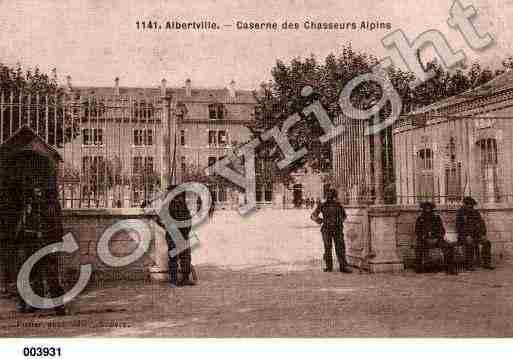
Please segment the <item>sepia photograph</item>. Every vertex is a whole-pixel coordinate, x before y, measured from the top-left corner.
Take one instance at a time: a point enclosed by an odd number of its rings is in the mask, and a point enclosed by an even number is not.
[[[504,0],[336,0],[237,1],[133,0],[0,0],[0,339],[54,339],[49,344],[19,344],[13,357],[79,357],[66,352],[66,339],[187,338],[389,339],[504,338],[513,337],[513,146],[513,2]]]

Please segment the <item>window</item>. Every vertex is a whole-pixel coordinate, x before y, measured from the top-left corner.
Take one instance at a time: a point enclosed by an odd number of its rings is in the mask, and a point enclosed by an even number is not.
[[[209,130],[208,133],[208,141],[209,147],[215,147],[217,145],[216,138],[216,131],[214,130]]]
[[[226,147],[229,145],[228,132],[225,130],[209,130],[208,133],[208,141],[209,147]]]
[[[185,130],[180,130],[180,144],[181,146],[185,146],[186,142],[185,134]]]
[[[105,114],[106,110],[106,106],[104,102],[104,101],[96,99],[97,98],[88,98],[88,99],[83,102],[82,101],[81,107],[84,108],[84,116],[85,118],[90,120],[92,119],[96,119],[101,117]]]
[[[134,129],[133,136],[133,142],[135,146],[152,146],[153,144],[153,130],[151,129]]]
[[[434,196],[434,188],[433,165],[433,154],[431,149],[427,148],[418,151],[417,154],[417,200],[422,201],[433,200]]]
[[[103,129],[101,128],[83,128],[82,131],[83,145],[95,145],[99,146],[103,145]]]
[[[227,133],[225,130],[222,130],[218,131],[218,145],[222,147],[223,146],[227,146],[228,142],[227,137]]]
[[[133,158],[133,171],[134,173],[138,173],[142,172],[143,164],[143,159],[141,156],[137,156]]]
[[[215,203],[216,202],[226,202],[227,200],[227,195],[226,190],[224,186],[219,184],[209,184],[208,186],[210,193],[212,197],[212,201]]]
[[[82,173],[86,175],[96,175],[98,172],[103,170],[103,162],[104,164],[103,156],[83,156],[82,159]]]
[[[495,139],[490,138],[478,141],[478,145],[480,149],[480,159],[482,164],[486,166],[493,166],[497,165],[498,160],[497,159],[497,143]]]
[[[146,171],[146,173],[152,173],[154,168],[153,163],[153,157],[149,156],[150,157],[146,157],[145,160],[144,166]]]
[[[139,130],[135,129],[134,132],[134,137],[133,142],[135,146],[141,146],[143,142],[142,130]]]
[[[144,172],[148,174],[153,172],[153,157],[149,156],[150,157],[135,156],[133,159],[133,170],[134,174],[140,174]]]
[[[224,117],[224,108],[223,104],[209,104],[208,108],[209,110],[209,119],[223,119]]]
[[[452,163],[445,168],[445,177],[446,197],[448,201],[453,202],[459,202],[462,197],[461,170],[461,163]]]
[[[144,137],[144,142],[146,146],[152,146],[153,144],[153,130],[151,129],[146,129],[144,132],[145,136]]]
[[[140,100],[142,101],[134,101],[132,108],[132,110],[133,118],[137,120],[144,119],[148,119],[153,117],[155,110],[155,109],[154,105],[150,102],[146,102],[145,100]]]
[[[493,138],[489,138],[478,141],[477,143],[479,150],[480,168],[481,172],[480,177],[482,180],[482,188],[483,198],[488,202],[495,202],[498,196],[498,178],[497,174],[498,170],[498,156],[497,141]]]

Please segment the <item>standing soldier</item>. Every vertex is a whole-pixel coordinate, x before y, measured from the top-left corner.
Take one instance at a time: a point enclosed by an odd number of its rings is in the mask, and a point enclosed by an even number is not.
[[[17,273],[22,265],[36,252],[48,244],[61,241],[63,234],[61,209],[58,200],[56,185],[51,178],[46,178],[40,173],[34,173],[29,175],[35,177],[41,176],[38,180],[48,180],[47,186],[41,187],[37,184],[33,185],[31,179],[24,181],[24,192],[22,196],[22,206],[18,216],[14,237],[17,244]],[[64,291],[59,282],[58,267],[58,258],[56,254],[50,254],[39,260],[31,271],[29,283],[21,283],[21,285],[30,285],[38,296],[45,297],[46,291],[52,299],[63,296]],[[16,309],[21,313],[33,312],[37,309],[29,305],[17,291]],[[63,303],[55,308],[56,315],[65,315],[66,313]]]
[[[326,202],[318,204],[311,216],[312,220],[321,225],[321,231],[324,247],[324,258],[326,266],[324,272],[331,272],[333,269],[332,246],[333,241],[335,245],[335,250],[340,268],[340,272],[347,273],[352,273],[352,271],[347,264],[345,254],[345,247],[343,229],[343,223],[347,217],[344,209],[337,199],[337,193],[335,189],[330,189],[327,193]],[[318,217],[322,212],[322,218]]]
[[[184,240],[177,238],[173,238],[171,234],[161,220],[164,216],[159,216],[158,224],[166,230],[166,241],[168,246],[169,266],[169,279],[171,287],[190,285],[196,284],[190,278],[192,268],[191,259],[192,261],[189,237],[191,229],[191,224],[190,222],[192,217],[186,203],[185,197],[185,193],[181,193],[170,200],[168,208],[169,214],[174,220],[181,222],[188,222],[188,224],[178,228]],[[168,193],[174,190],[177,186],[173,185],[168,188]],[[178,278],[178,264],[180,264],[181,279]],[[169,225],[174,226],[171,222]]]
[[[456,214],[456,227],[458,238],[458,242],[464,245],[465,251],[465,268],[470,271],[474,271],[474,256],[476,253],[480,262],[482,257],[482,267],[488,269],[494,269],[491,263],[491,242],[486,239],[486,225],[480,213],[473,207],[478,203],[471,197],[465,197],[463,200],[463,204]],[[479,245],[482,244],[482,256],[479,255]]]

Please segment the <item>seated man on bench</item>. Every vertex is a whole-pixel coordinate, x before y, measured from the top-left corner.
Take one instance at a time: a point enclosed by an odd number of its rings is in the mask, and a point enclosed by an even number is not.
[[[492,270],[496,268],[492,264],[491,243],[486,237],[486,224],[478,210],[474,208],[477,203],[472,197],[465,197],[461,208],[456,212],[456,225],[459,242],[464,245],[465,251],[465,269],[468,271],[474,271],[474,267],[475,257],[477,257],[477,262],[484,268]],[[479,250],[481,245],[482,251]]]
[[[456,275],[457,272],[454,260],[454,246],[444,240],[445,230],[442,220],[439,215],[434,212],[435,204],[431,202],[423,202],[419,205],[422,211],[420,216],[417,219],[415,227],[416,238],[415,257],[415,269],[417,273],[422,273],[425,271],[424,264],[426,259],[429,255],[429,249],[436,248],[441,248],[443,252],[446,269],[448,274]]]

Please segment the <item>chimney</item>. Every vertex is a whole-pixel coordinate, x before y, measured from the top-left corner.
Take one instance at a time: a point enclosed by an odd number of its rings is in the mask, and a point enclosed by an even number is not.
[[[188,77],[188,79],[186,79],[185,84],[186,96],[189,97],[191,96],[191,81]]]
[[[167,83],[166,79],[162,79],[161,82],[161,87],[160,89],[161,93],[161,97],[165,97],[166,95],[166,89]]]
[[[120,94],[119,87],[119,77],[116,77],[114,81],[115,81],[114,95],[117,96],[121,95]]]
[[[236,98],[236,89],[235,91],[236,82],[233,80],[232,80],[229,85],[229,93],[231,98],[234,99]]]
[[[69,74],[66,78],[67,82],[67,89],[68,91],[72,91],[72,78]]]

